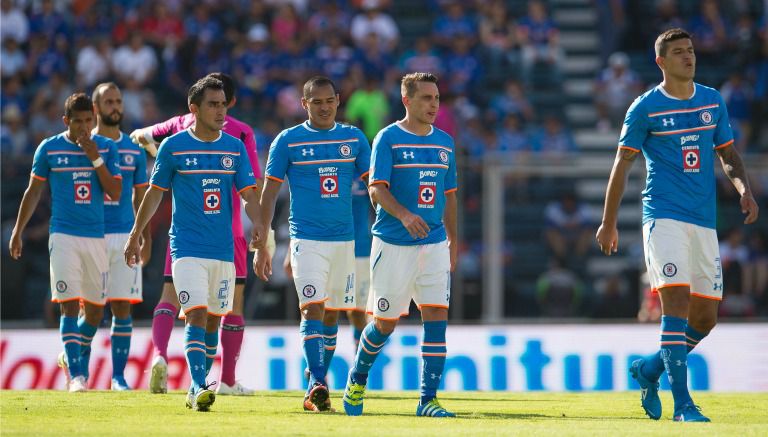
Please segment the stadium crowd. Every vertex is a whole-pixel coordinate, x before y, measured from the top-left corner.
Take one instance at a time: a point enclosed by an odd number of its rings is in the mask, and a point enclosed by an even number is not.
[[[539,97],[562,92],[567,56],[548,1],[472,1],[426,0],[417,9],[428,14],[415,21],[405,2],[396,0],[238,0],[149,2],[140,0],[1,0],[2,92],[2,241],[5,248],[28,177],[33,153],[41,140],[64,130],[61,120],[64,99],[76,91],[91,92],[94,84],[111,79],[121,86],[125,105],[124,133],[186,111],[186,89],[198,78],[215,71],[232,73],[239,85],[234,115],[254,127],[262,164],[274,136],[283,128],[301,122],[306,115],[300,105],[301,85],[312,73],[324,74],[340,84],[342,104],[339,117],[360,127],[370,139],[388,123],[402,117],[398,78],[408,71],[431,71],[441,78],[442,107],[435,124],[455,137],[460,156],[460,194],[466,220],[481,221],[483,157],[492,150],[513,164],[556,159],[581,153],[561,102]],[[768,6],[761,1],[657,0],[651,9],[641,0],[594,0],[588,4],[598,12],[599,56],[605,68],[594,72],[596,124],[586,129],[617,131],[626,108],[639,93],[658,82],[660,75],[648,51],[649,41],[663,29],[679,25],[693,32],[698,56],[697,82],[718,88],[727,102],[739,150],[746,156],[768,153]],[[505,181],[515,195],[510,204],[551,201],[540,218],[541,245],[549,247],[551,258],[531,294],[518,289],[508,294],[516,316],[635,317],[641,301],[620,275],[597,279],[585,275],[583,265],[564,262],[563,253],[596,254],[590,239],[564,242],[557,235],[574,236],[572,229],[588,229],[593,236],[595,226],[580,212],[579,199],[532,199],[530,185],[543,182],[520,177]],[[720,236],[727,297],[721,311],[728,316],[768,316],[768,225],[744,232],[724,218]],[[53,306],[48,306],[47,211],[42,202],[25,235],[29,257],[13,263],[3,249],[2,319],[53,318]],[[137,307],[136,319],[148,316],[159,292],[170,212],[168,204],[153,222],[154,260],[145,270],[145,305]],[[483,250],[480,233],[467,230],[463,236],[461,276],[482,289]],[[253,307],[247,317],[284,319],[293,305],[282,301],[278,314]],[[768,180],[755,181],[755,191],[765,205]],[[516,262],[515,247],[510,241],[506,265]],[[723,187],[722,199],[736,194]],[[258,304],[269,305],[267,297],[256,297]]]

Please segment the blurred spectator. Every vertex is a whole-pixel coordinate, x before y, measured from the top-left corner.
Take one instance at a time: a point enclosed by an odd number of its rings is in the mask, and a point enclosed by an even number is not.
[[[455,0],[445,4],[443,12],[434,23],[432,31],[432,39],[439,47],[450,48],[453,44],[455,38],[460,35],[464,35],[471,38],[469,43],[474,44],[474,37],[477,33],[477,28],[472,15],[466,11],[460,1]]]
[[[106,80],[111,75],[112,55],[112,47],[109,40],[105,37],[100,37],[93,42],[89,43],[78,52],[76,63],[76,77],[78,85],[82,88],[89,89],[98,83]]]
[[[559,43],[559,31],[553,20],[549,18],[546,8],[543,2],[539,0],[533,0],[528,3],[528,14],[518,22],[518,38],[522,47],[522,76],[526,84],[531,84],[534,67],[538,65],[545,67],[545,82],[551,87],[559,82],[560,68],[564,55]]]
[[[70,30],[65,16],[56,10],[53,0],[42,0],[39,11],[32,14],[29,21],[30,34],[42,36],[49,41],[60,35],[66,37],[70,37]]]
[[[276,13],[272,19],[270,32],[274,41],[278,48],[282,49],[286,48],[289,42],[299,39],[305,39],[301,33],[305,27],[292,4],[286,3],[277,7]]]
[[[363,12],[356,15],[351,22],[351,29],[350,33],[355,43],[358,47],[362,47],[367,35],[372,32],[377,34],[383,50],[387,52],[392,52],[396,47],[399,40],[399,30],[393,18],[379,9],[378,5],[374,2],[365,2],[364,8]]]
[[[756,57],[760,56],[759,32],[751,15],[747,13],[741,13],[738,17],[735,23],[734,28],[730,33],[732,36],[732,42],[734,46],[735,61],[734,64],[737,68],[742,68],[752,63]]]
[[[457,133],[457,116],[454,109],[455,97],[453,94],[447,93],[441,95],[440,106],[434,124],[437,127],[455,138]]]
[[[130,80],[136,82],[137,87],[143,87],[154,78],[158,63],[156,55],[154,51],[149,45],[145,44],[143,36],[140,32],[136,32],[130,35],[129,43],[118,48],[114,53],[112,59],[112,68],[121,83],[126,83]]]
[[[232,61],[230,57],[231,51],[226,41],[222,39],[218,39],[206,44],[198,44],[197,49],[196,58],[194,64],[194,77],[202,77],[210,73],[224,71],[231,71],[232,67]]]
[[[364,88],[358,88],[349,98],[346,104],[346,118],[350,123],[354,124],[362,130],[370,142],[372,142],[377,133],[387,124],[387,119],[389,115],[389,105],[387,97],[383,91],[379,80],[374,76],[366,76]]]
[[[339,83],[348,75],[355,60],[355,51],[350,47],[345,44],[340,35],[333,33],[329,33],[325,39],[326,43],[318,48],[315,52],[316,58],[320,67],[320,71],[326,76]]]
[[[299,80],[293,84],[284,87],[278,92],[276,100],[276,114],[280,119],[283,125],[291,125],[299,123],[306,117],[306,111],[301,104],[301,99],[303,95],[303,80]]]
[[[749,250],[744,241],[744,234],[741,226],[737,226],[725,232],[719,246],[720,260],[724,290],[724,294],[730,298],[731,294],[741,294],[743,290],[745,272],[743,267],[749,263]]]
[[[153,4],[152,9],[152,13],[143,20],[141,29],[148,42],[156,47],[161,48],[170,45],[177,46],[185,36],[184,23],[177,15],[169,13],[168,6],[163,2],[158,2]]]
[[[592,242],[593,226],[587,205],[579,201],[575,193],[569,191],[562,194],[558,200],[549,203],[546,207],[544,214],[544,235],[549,248],[556,259],[560,260],[562,265],[574,267],[581,266]]]
[[[642,84],[636,73],[629,68],[629,57],[622,51],[611,54],[608,60],[608,67],[601,72],[595,83],[594,90],[595,102],[598,115],[598,129],[604,132],[613,127],[620,126],[628,107],[641,91]]]
[[[768,243],[764,232],[756,231],[751,233],[748,239],[749,259],[745,269],[745,279],[744,288],[747,293],[754,296],[755,300],[761,304],[760,306],[764,312],[768,313]]]
[[[504,93],[495,95],[491,101],[490,108],[495,117],[499,120],[503,120],[508,116],[512,115],[521,117],[526,121],[532,121],[534,114],[533,109],[524,92],[522,86],[518,80],[510,80],[505,83],[504,89]]]
[[[340,8],[337,0],[324,0],[320,6],[318,11],[314,12],[309,18],[307,26],[312,36],[315,40],[320,41],[327,35],[334,34],[344,38],[348,36],[349,25],[351,18],[347,11]]]
[[[45,86],[39,88],[32,101],[32,107],[33,111],[45,110],[47,103],[45,102],[63,102],[76,91],[74,87],[67,81],[66,76],[54,72]]]
[[[629,318],[633,317],[637,311],[637,301],[629,296],[629,286],[626,280],[619,274],[613,274],[597,280],[594,288],[596,293],[595,301],[592,305],[592,317],[597,318],[606,318],[610,319]]]
[[[534,136],[534,150],[544,158],[546,162],[561,162],[567,155],[577,152],[578,149],[571,134],[564,126],[561,118],[555,115],[546,115],[543,126]]]
[[[187,35],[195,39],[200,43],[208,43],[221,36],[222,29],[217,20],[211,17],[209,6],[203,2],[195,3],[193,15],[186,18],[184,22],[184,29]]]
[[[602,63],[605,63],[610,55],[615,52],[623,36],[626,25],[626,13],[624,4],[626,0],[591,0],[595,5],[598,16],[598,27],[600,38],[600,55]]]
[[[273,61],[274,57],[268,47],[269,33],[265,25],[259,23],[253,25],[248,31],[246,36],[247,40],[247,45],[242,53],[235,59],[234,66],[234,75],[243,92],[238,92],[239,96],[247,97],[253,94],[259,95],[265,90],[268,80],[269,68]]]
[[[17,73],[24,70],[26,65],[26,57],[19,47],[19,43],[13,38],[4,38],[2,42],[2,50],[0,53],[0,70],[2,74],[2,78],[13,76]]]
[[[28,109],[28,99],[23,94],[22,83],[19,75],[15,75],[4,81],[3,85],[0,89],[0,109],[4,112],[16,109],[24,118],[26,116]]]
[[[27,17],[22,10],[18,6],[14,0],[0,0],[0,38],[3,42],[7,38],[11,38],[20,43],[26,43],[29,33],[29,22]]]
[[[700,14],[692,19],[688,30],[694,35],[696,43],[695,48],[698,61],[712,64],[716,63],[720,64],[724,61],[720,56],[724,52],[727,47],[728,42],[728,25],[720,11],[717,0],[704,0],[700,3],[701,7]]]
[[[30,45],[30,53],[27,61],[26,72],[32,83],[36,85],[40,85],[46,83],[53,74],[57,73],[69,76],[69,65],[66,56],[68,45],[65,37],[59,35],[53,43],[41,35],[36,35],[31,38]]]
[[[651,26],[642,26],[644,33],[644,39],[653,41],[657,35],[671,28],[682,28],[685,24],[678,11],[678,4],[677,0],[657,0],[656,5],[656,9]],[[639,3],[645,5],[642,1]]]
[[[730,75],[726,82],[722,85],[720,92],[727,106],[728,110],[729,119],[734,128],[738,129],[739,135],[736,144],[738,150],[742,152],[746,151],[749,138],[751,137],[751,128],[752,110],[754,102],[754,93],[750,84],[744,78],[743,73],[739,70],[735,70]]]
[[[428,37],[421,37],[416,40],[413,49],[405,51],[401,58],[399,63],[401,72],[430,72],[440,77],[444,71],[444,67],[442,59],[438,52],[434,49],[430,40]]]
[[[509,74],[510,70],[504,71],[507,66],[511,66],[513,75],[518,66],[520,54],[516,34],[517,32],[514,21],[508,13],[504,0],[494,0],[485,10],[480,19],[479,28],[481,46],[488,61],[488,67],[492,75],[499,76],[503,73]]]
[[[503,123],[496,133],[499,138],[499,151],[504,153],[503,155],[506,161],[518,164],[524,164],[528,162],[530,154],[532,150],[530,137],[525,130],[520,116],[515,114],[509,114],[503,119]]]
[[[391,80],[395,80],[395,68],[393,56],[382,48],[378,34],[371,32],[365,36],[362,47],[359,47],[357,57],[365,75],[375,75],[384,80],[384,83],[391,83]]]
[[[59,104],[51,100],[46,100],[43,104],[40,111],[32,114],[29,127],[32,138],[32,142],[36,145],[46,138],[62,132],[66,129],[61,118],[63,114],[62,109]]]
[[[112,3],[111,14],[115,19],[111,33],[113,42],[117,45],[121,45],[126,43],[131,35],[141,31],[141,26],[139,13],[137,9],[130,8],[129,5],[118,2]]]
[[[12,106],[2,112],[2,126],[0,129],[0,140],[3,156],[7,154],[12,158],[26,157],[30,157],[34,151],[29,136],[28,131],[24,125],[21,111],[16,106]]]
[[[475,94],[476,88],[482,79],[484,73],[480,62],[471,46],[473,40],[466,34],[461,33],[455,35],[448,54],[446,63],[447,77],[443,79],[442,85],[447,91],[455,94],[470,93]]]
[[[92,43],[94,40],[99,39],[110,32],[113,23],[104,8],[93,5],[85,10],[82,15],[76,17],[74,29],[76,29],[75,35],[77,42],[76,46]]]
[[[643,283],[642,292],[642,297],[639,310],[637,316],[638,322],[649,323],[654,323],[659,321],[661,317],[661,304],[658,292],[651,289],[648,280],[647,272],[642,275],[641,282]]]
[[[485,130],[482,120],[476,116],[466,120],[459,132],[457,143],[461,153],[465,153],[468,158],[467,162],[473,166],[477,167],[481,164],[488,146],[485,141],[486,137],[484,130]]]
[[[575,317],[580,315],[581,304],[583,297],[583,285],[577,276],[571,271],[565,268],[561,259],[554,258],[549,261],[549,269],[540,276],[536,283],[536,295],[540,310],[541,315],[545,317]]]

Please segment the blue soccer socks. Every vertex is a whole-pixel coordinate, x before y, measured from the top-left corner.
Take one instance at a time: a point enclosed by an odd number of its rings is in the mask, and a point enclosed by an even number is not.
[[[428,321],[423,323],[423,339],[421,351],[423,364],[422,368],[421,395],[421,404],[424,405],[428,403],[436,397],[436,393],[440,383],[445,364],[447,352],[446,341],[446,335],[447,321]]]
[[[120,319],[113,316],[112,320],[111,337],[111,349],[113,373],[113,378],[117,377],[124,378],[124,371],[128,358],[130,349],[132,332],[132,318],[130,315],[125,319]]]
[[[324,353],[323,361],[324,365],[324,372],[323,376],[327,375],[327,373],[330,368],[332,359],[335,352],[337,340],[338,325],[326,326],[328,325],[323,325],[323,331]]]
[[[665,369],[663,361],[661,357],[661,353],[660,351],[646,358],[641,370],[644,377],[651,381],[657,381]],[[685,335],[687,353],[690,353],[700,342],[708,334],[702,334],[686,324]]]
[[[379,353],[383,348],[390,334],[384,334],[377,330],[374,322],[370,322],[363,330],[355,359],[353,371],[351,377],[355,383],[363,385],[367,384],[367,377],[369,372]]]
[[[324,356],[325,351],[322,320],[303,320],[300,325],[300,333],[302,337],[304,357],[310,372],[309,387],[313,386],[314,382],[318,381],[325,384],[324,373],[325,375]]]
[[[661,357],[667,372],[674,400],[675,410],[676,411],[685,405],[692,402],[687,385],[687,345],[685,333],[688,320],[671,316],[662,316],[661,329]]]
[[[206,366],[206,376],[209,373],[216,356],[219,339],[219,334],[218,330],[211,332],[205,332],[206,358],[205,362]]]
[[[194,326],[187,324],[185,328],[185,354],[192,381],[192,391],[196,391],[202,387],[206,387],[206,357],[205,328]]]
[[[89,364],[91,353],[91,344],[98,328],[99,327],[87,323],[85,317],[80,317],[78,320],[78,326],[81,336],[81,356],[82,358],[80,368],[81,371],[86,380],[89,378]]]
[[[81,344],[82,342],[77,317],[60,316],[60,332],[65,352],[68,369],[70,374],[68,379],[82,375],[80,364],[81,362]]]

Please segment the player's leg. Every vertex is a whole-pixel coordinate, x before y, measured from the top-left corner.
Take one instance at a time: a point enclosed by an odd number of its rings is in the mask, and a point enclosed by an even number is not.
[[[247,277],[247,243],[244,237],[235,237],[235,259],[236,281],[233,300],[233,311],[223,317],[221,328],[221,347],[222,351],[220,380],[216,393],[223,395],[248,395],[253,394],[253,390],[246,388],[236,381],[236,367],[240,354],[243,341],[245,325],[244,320],[244,299],[245,281]]]
[[[154,356],[151,367],[149,386],[151,393],[167,393],[167,349],[173,327],[180,307],[172,277],[172,263],[170,255],[170,246],[168,246],[166,256],[164,271],[164,282],[160,300],[154,310],[152,322],[152,337],[154,348]]]
[[[323,378],[326,379],[335,352],[337,340],[338,327],[339,311],[335,310],[325,309],[323,317],[323,342],[324,346],[323,363],[324,363]]]
[[[355,272],[354,241],[340,242],[325,243],[328,248],[328,258],[330,262],[330,268],[328,284],[329,298],[325,305],[325,313],[323,319],[324,356],[324,379],[332,365],[332,361],[336,348],[337,340],[339,312],[357,309],[356,303],[358,298],[355,280]]]
[[[206,375],[209,374],[216,356],[219,340],[219,328],[222,317],[220,316],[209,313],[207,318],[206,325],[205,341],[206,347]]]
[[[89,364],[91,352],[91,344],[100,323],[104,315],[104,307],[106,303],[106,287],[109,276],[109,264],[107,258],[107,247],[105,238],[77,238],[80,249],[83,276],[82,278],[83,290],[82,294],[83,314],[78,321],[82,341],[81,350],[81,369],[86,380],[89,378]]]
[[[357,349],[359,345],[360,337],[362,334],[363,330],[368,323],[368,319],[364,310],[354,309],[356,310],[348,310],[346,313],[351,326],[352,326],[354,347]]]
[[[131,390],[130,386],[126,383],[124,372],[129,355],[132,335],[132,327],[131,302],[127,300],[111,300],[110,305],[112,312],[111,345],[111,354],[113,371],[111,385],[111,389],[118,391]]]
[[[352,325],[354,346],[357,349],[362,332],[369,320],[366,313],[370,287],[370,258],[366,257],[357,257],[355,260],[355,288],[357,296],[356,301],[356,308],[347,312],[348,319]]]

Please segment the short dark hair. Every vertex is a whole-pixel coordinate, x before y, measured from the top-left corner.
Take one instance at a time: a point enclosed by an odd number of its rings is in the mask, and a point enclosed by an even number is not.
[[[401,82],[401,95],[411,97],[413,97],[417,89],[417,82],[429,82],[437,84],[438,80],[437,76],[431,73],[421,72],[416,72],[414,73],[409,73],[402,77]]]
[[[94,89],[92,96],[92,102],[98,105],[101,97],[106,90],[110,89],[114,89],[119,90],[118,86],[113,82],[105,82],[97,85]]]
[[[338,94],[338,90],[334,82],[330,78],[323,76],[313,76],[304,83],[303,90],[303,95],[304,99],[309,99],[311,96],[311,91],[313,87],[319,87],[329,85],[333,88],[334,94]]]
[[[206,75],[222,82],[223,86],[223,90],[225,94],[226,104],[229,105],[235,97],[236,89],[236,83],[233,78],[229,75],[225,73],[219,72],[216,72]]]
[[[190,104],[201,105],[203,99],[204,93],[206,89],[219,90],[224,90],[223,82],[210,76],[205,76],[197,81],[197,82],[190,87],[188,94],[188,103]]]
[[[91,99],[83,92],[73,94],[66,99],[64,107],[65,111],[64,114],[67,118],[71,117],[73,112],[85,111],[94,112],[93,103]]]
[[[675,28],[664,31],[657,38],[654,45],[655,49],[655,54],[662,57],[666,56],[668,46],[670,42],[675,41],[681,39],[691,39],[691,36],[688,32],[681,28]]]

